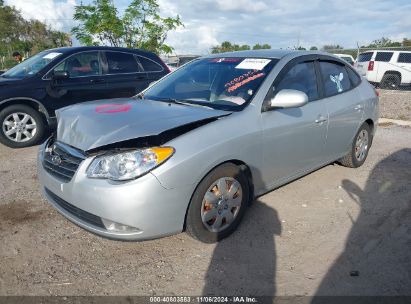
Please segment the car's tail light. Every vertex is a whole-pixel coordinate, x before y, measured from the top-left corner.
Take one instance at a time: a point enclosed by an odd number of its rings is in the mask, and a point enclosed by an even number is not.
[[[368,67],[368,71],[373,71],[374,67],[374,61],[369,61]]]
[[[379,90],[375,89],[375,93],[378,98],[380,95],[380,94]]]

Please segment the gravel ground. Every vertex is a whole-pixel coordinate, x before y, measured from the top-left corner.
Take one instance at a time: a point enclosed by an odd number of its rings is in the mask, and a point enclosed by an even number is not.
[[[380,90],[380,117],[388,118],[393,119],[406,120],[411,121],[411,90],[403,90],[405,91],[397,90]]]
[[[0,145],[0,295],[199,295],[203,294],[300,295],[411,295],[411,128],[390,127],[379,128],[368,159],[362,168],[352,169],[330,165],[261,197],[251,206],[237,232],[231,237],[215,245],[202,244],[183,234],[146,242],[120,242],[107,240],[91,234],[68,222],[41,198],[35,167],[36,147],[17,150],[12,150]],[[351,271],[358,271],[358,276],[350,276]]]

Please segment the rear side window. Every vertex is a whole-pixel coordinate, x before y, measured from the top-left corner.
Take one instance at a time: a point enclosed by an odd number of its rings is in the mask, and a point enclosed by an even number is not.
[[[289,70],[282,80],[278,83],[276,90],[279,91],[283,89],[292,89],[301,91],[307,94],[309,101],[313,100],[318,99],[319,95],[318,93],[317,82],[314,64],[313,62],[305,62],[297,64]]]
[[[359,77],[358,74],[354,72],[351,68],[347,67],[346,68],[347,72],[354,86],[360,85],[359,84],[361,81],[360,75]]]
[[[163,70],[163,67],[159,64],[147,58],[140,56],[138,56],[138,59],[146,72],[159,72]]]
[[[391,60],[393,53],[394,52],[377,52],[375,59],[375,61],[385,62],[389,62]]]
[[[398,62],[405,63],[411,63],[411,53],[400,53],[398,58]]]
[[[326,96],[330,96],[338,94],[346,91],[351,89],[351,85],[349,77],[346,69],[344,65],[336,63],[337,62],[320,61],[320,68]]]
[[[365,52],[367,53],[363,53],[359,54],[358,58],[358,62],[363,62],[370,61],[372,57],[373,53],[374,52]]]
[[[140,72],[139,66],[136,60],[135,59],[133,54],[117,52],[105,52],[108,66],[108,74],[116,74],[133,73]]]

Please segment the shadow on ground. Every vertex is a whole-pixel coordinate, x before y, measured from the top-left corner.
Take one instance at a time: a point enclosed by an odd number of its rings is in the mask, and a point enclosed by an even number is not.
[[[349,195],[360,207],[360,213],[356,219],[350,214],[346,214],[351,218],[353,225],[343,252],[337,259],[324,278],[315,295],[345,295],[349,296],[364,295],[371,295],[375,296],[384,295],[394,296],[405,295],[411,296],[411,158],[411,149],[406,148],[394,153],[385,158],[376,165],[371,172],[364,188],[349,180],[344,180],[342,186]]]
[[[271,296],[275,295],[276,252],[275,248],[274,235],[281,235],[281,225],[276,211],[260,201],[255,201],[247,212],[238,230],[228,238],[218,243],[215,249],[205,278],[206,284],[203,290],[203,295],[216,295],[225,296],[240,295],[244,296],[248,295],[259,296],[257,295]]]

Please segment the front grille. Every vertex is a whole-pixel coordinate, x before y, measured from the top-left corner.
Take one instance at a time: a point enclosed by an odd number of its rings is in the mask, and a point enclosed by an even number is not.
[[[59,206],[66,211],[77,218],[78,218],[88,223],[101,228],[105,229],[105,227],[100,217],[97,216],[78,208],[74,206],[62,199],[46,188],[45,187],[45,191],[48,196]]]
[[[43,165],[46,171],[63,182],[67,183],[71,180],[78,168],[81,163],[85,158],[84,154],[78,150],[56,141],[50,140],[46,147],[44,154]]]

